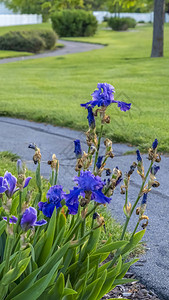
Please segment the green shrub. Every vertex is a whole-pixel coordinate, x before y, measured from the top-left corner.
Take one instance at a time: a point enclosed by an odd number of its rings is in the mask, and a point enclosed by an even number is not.
[[[0,36],[0,50],[5,50],[22,51],[36,53],[45,50],[53,48],[56,42],[56,38],[57,38],[56,34],[52,31],[48,30],[44,31],[36,31],[32,30],[34,31],[12,31]]]
[[[87,36],[91,36],[95,34],[97,27],[97,21],[95,16],[94,16],[89,12],[82,10],[64,10],[54,13],[51,18],[53,29],[57,32],[59,36],[66,37]]]
[[[108,20],[108,26],[114,30],[117,31],[123,31],[128,29],[128,25],[125,19],[124,18],[114,17],[109,19]]]
[[[41,38],[45,41],[45,45],[46,43],[45,49],[52,49],[55,45],[58,38],[56,33],[52,30],[40,30],[42,31],[37,31],[37,32]]]
[[[129,28],[135,28],[137,23],[134,18],[129,17],[125,17],[127,18],[123,18],[125,19],[127,23]]]
[[[136,22],[135,19],[128,17],[124,18],[114,17],[113,18],[109,18],[108,21],[108,26],[112,28],[113,30],[118,31],[123,31],[128,29],[129,28],[134,28],[136,26]]]

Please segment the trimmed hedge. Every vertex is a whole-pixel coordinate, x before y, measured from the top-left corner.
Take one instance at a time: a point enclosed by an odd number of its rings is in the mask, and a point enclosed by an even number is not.
[[[134,28],[136,26],[136,22],[135,19],[128,17],[124,18],[114,17],[113,18],[109,18],[108,21],[108,26],[114,30],[117,31],[124,31],[128,29],[129,28]]]
[[[96,18],[92,13],[82,10],[81,10],[75,9],[77,10],[64,10],[54,13],[51,18],[52,22],[53,29],[57,32],[59,36],[64,37],[71,37],[86,36],[90,36],[94,35],[97,29],[97,23],[98,25]]]
[[[52,30],[40,30],[42,31],[38,31],[39,35],[45,42],[45,49],[52,49],[55,45],[58,38],[57,34]]]
[[[41,31],[43,30],[37,31],[34,30],[30,31],[11,31],[1,36],[0,37],[0,50],[8,50],[29,52],[36,53],[41,51],[46,50],[52,49],[55,45],[56,44],[57,36],[55,32],[51,30],[47,30]]]

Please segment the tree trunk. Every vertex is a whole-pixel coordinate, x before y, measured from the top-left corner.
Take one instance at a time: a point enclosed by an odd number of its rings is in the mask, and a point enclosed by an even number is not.
[[[165,8],[165,0],[154,0],[154,15],[153,34],[153,40],[151,57],[162,57],[163,55],[163,36],[164,26]]]

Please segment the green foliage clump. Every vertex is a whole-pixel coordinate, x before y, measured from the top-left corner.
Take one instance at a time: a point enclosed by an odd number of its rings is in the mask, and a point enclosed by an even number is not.
[[[0,50],[6,50],[23,51],[35,53],[45,50],[48,50],[53,48],[56,42],[57,36],[52,30],[48,30],[38,31],[33,30],[31,31],[12,31],[8,32],[0,37]]]
[[[135,19],[130,17],[125,17],[127,18],[123,18],[125,19],[127,23],[129,28],[135,28],[137,23]]]
[[[112,28],[113,30],[118,31],[124,31],[128,29],[129,28],[134,28],[136,25],[136,23],[135,19],[128,17],[124,18],[114,17],[113,18],[109,18],[108,21],[108,26]]]
[[[53,29],[57,32],[59,36],[66,37],[89,36],[90,36],[94,35],[97,29],[97,21],[95,16],[94,16],[89,12],[82,10],[63,10],[53,14],[51,18],[52,22]]]
[[[45,41],[45,49],[51,49],[55,46],[56,42],[56,41],[58,38],[56,33],[52,30],[40,30],[42,31],[37,31],[37,32],[41,38]]]

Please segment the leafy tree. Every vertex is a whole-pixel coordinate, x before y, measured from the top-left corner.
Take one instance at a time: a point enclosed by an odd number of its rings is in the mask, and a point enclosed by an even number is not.
[[[0,0],[0,2],[3,2],[8,8],[13,10],[15,12],[19,12],[29,14],[42,14],[43,20],[44,21],[45,21],[49,18],[51,13],[56,10],[60,9],[73,8],[78,8],[83,6],[83,0]]]
[[[152,2],[152,0],[145,0],[146,1],[138,0],[107,0],[107,5],[108,9],[110,12],[114,12],[119,14],[121,12],[130,12],[138,10],[146,11],[150,9],[150,1]]]
[[[100,10],[107,10],[107,5],[105,0],[83,0],[83,7],[87,10],[93,10],[91,11],[97,10],[95,11]]]

